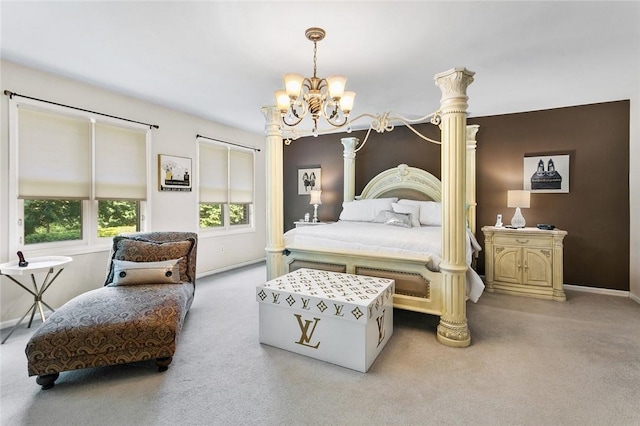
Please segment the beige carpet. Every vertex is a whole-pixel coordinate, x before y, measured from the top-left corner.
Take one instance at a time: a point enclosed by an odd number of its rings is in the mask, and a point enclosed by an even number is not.
[[[492,425],[640,425],[640,306],[629,299],[571,291],[565,303],[485,293],[477,304],[468,304],[468,316],[472,331],[472,347],[456,350],[437,343],[435,337],[436,317],[395,310],[394,335],[369,371],[365,374],[259,344],[255,287],[266,275],[264,263],[202,279],[198,281],[195,300],[183,330],[176,357],[166,373],[157,373],[152,362],[62,373],[54,388],[43,392],[27,374],[24,348],[32,330],[20,327],[0,349],[1,378],[1,425],[303,425],[375,425],[379,424]]]

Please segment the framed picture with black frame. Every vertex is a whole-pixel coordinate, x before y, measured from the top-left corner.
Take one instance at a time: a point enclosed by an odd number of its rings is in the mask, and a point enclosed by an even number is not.
[[[569,193],[569,174],[570,154],[562,155],[525,155],[524,159],[523,176],[523,189],[536,193]]]
[[[192,159],[190,158],[159,154],[158,157],[159,181],[159,191],[192,191]]]

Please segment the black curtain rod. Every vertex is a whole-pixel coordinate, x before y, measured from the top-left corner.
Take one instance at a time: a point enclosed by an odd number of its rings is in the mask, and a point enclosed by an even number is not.
[[[238,146],[244,148],[250,149],[255,151],[260,152],[261,150],[257,148],[239,144],[226,141],[197,134],[195,138],[202,138],[231,145]]]
[[[138,124],[142,124],[151,128],[159,129],[159,126],[147,123],[137,121],[115,116],[94,111],[80,108],[63,104],[41,99],[28,96],[5,90],[3,93],[11,98],[15,96],[47,103],[77,110],[90,113],[104,116]]]

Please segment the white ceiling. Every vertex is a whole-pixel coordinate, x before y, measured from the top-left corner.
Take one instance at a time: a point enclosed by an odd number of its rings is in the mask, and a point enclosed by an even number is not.
[[[393,111],[414,117],[434,111],[439,105],[440,92],[432,80],[435,74],[460,65],[476,72],[474,83],[468,88],[470,116],[483,116],[626,99],[640,93],[640,2],[556,2],[300,1],[101,2],[91,1],[51,2],[1,1],[1,58],[72,78],[247,130],[262,133],[265,123],[259,107],[274,104],[273,91],[282,87],[281,77],[286,71],[312,76],[313,45],[303,36],[306,28],[319,25],[327,31],[326,39],[318,44],[318,76],[341,74],[350,77],[346,87],[357,92],[354,114]]]

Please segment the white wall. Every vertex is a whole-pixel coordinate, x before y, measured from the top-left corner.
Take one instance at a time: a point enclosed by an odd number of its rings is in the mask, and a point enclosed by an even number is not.
[[[2,60],[0,70],[0,84],[2,89],[29,96],[138,121],[159,125],[159,129],[153,129],[151,167],[154,178],[153,185],[157,185],[157,154],[166,154],[192,158],[194,176],[197,172],[195,135],[199,134],[262,149],[256,155],[256,169],[255,232],[199,238],[197,271],[199,276],[264,259],[266,242],[265,199],[266,190],[261,176],[265,176],[264,136],[235,129],[207,120],[92,86],[31,69]],[[44,299],[55,309],[74,296],[103,285],[108,255],[108,251],[86,254],[67,253],[61,251],[55,254],[72,256],[74,260],[62,273],[59,278],[45,294]],[[150,202],[151,208],[151,230],[198,231],[197,191],[187,192],[160,192],[154,189]],[[16,254],[8,252],[8,180],[9,158],[8,125],[8,97],[2,94],[0,102],[1,130],[0,163],[0,263],[16,259]],[[19,319],[33,301],[33,297],[5,277],[0,277],[0,324]]]

